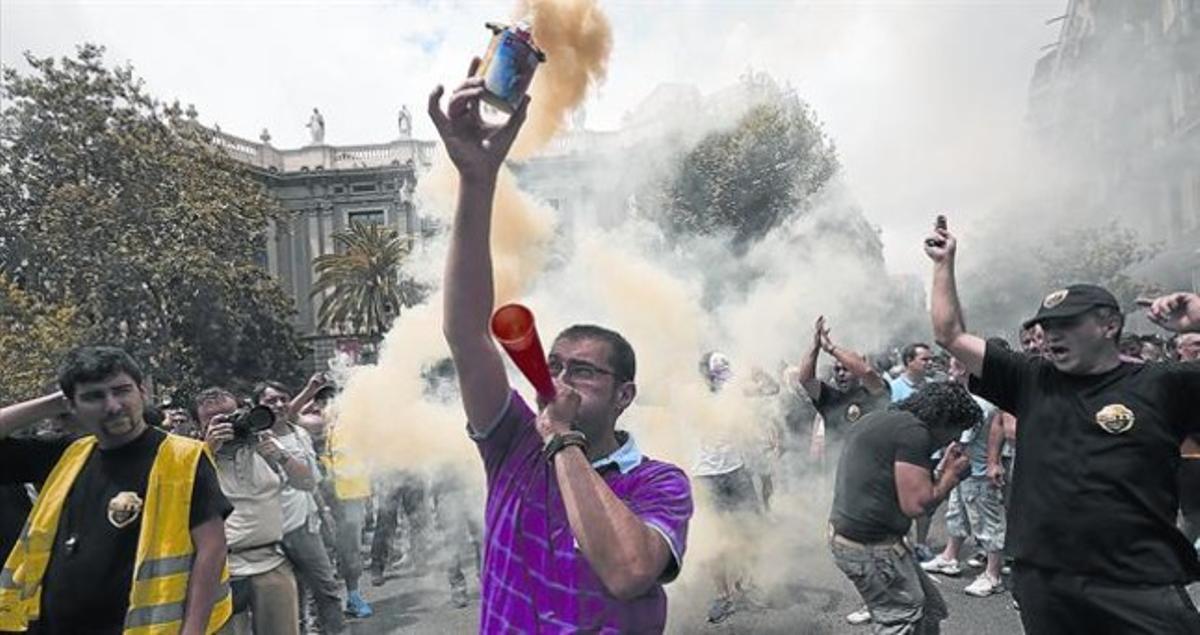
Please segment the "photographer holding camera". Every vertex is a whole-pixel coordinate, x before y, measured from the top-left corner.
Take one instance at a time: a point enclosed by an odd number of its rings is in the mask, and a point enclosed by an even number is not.
[[[224,522],[235,614],[220,632],[237,635],[258,634],[299,634],[298,598],[294,573],[283,550],[283,516],[282,493],[292,473],[299,473],[298,467],[288,465],[299,462],[289,455],[269,431],[275,420],[271,410],[261,406],[240,409],[234,394],[222,388],[208,388],[195,397],[195,413],[203,431],[205,441],[213,451],[221,490],[235,508]]]

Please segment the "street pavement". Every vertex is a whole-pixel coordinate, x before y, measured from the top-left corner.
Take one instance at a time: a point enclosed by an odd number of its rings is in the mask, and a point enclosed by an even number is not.
[[[777,509],[764,524],[758,550],[768,552],[760,555],[759,580],[766,608],[740,610],[718,625],[706,623],[711,584],[706,578],[711,566],[706,560],[707,545],[700,539],[704,529],[693,524],[692,541],[684,560],[684,573],[680,580],[667,586],[669,601],[668,633],[686,634],[830,634],[869,635],[870,625],[852,626],[844,618],[862,605],[856,591],[834,564],[825,539],[829,502],[828,493],[808,499],[795,499],[792,515]],[[381,587],[373,587],[365,575],[362,584],[364,594],[376,610],[374,618],[352,621],[354,635],[401,633],[451,635],[477,632],[479,603],[473,569],[467,571],[472,599],[469,606],[461,609],[451,606],[449,587],[441,559],[437,555],[421,574],[406,565],[395,568]],[[950,618],[942,624],[942,632],[951,635],[1008,635],[1022,633],[1019,614],[1012,606],[1012,595],[1007,592],[985,598],[968,597],[963,591],[979,571],[966,569],[959,577],[933,576],[949,606]],[[944,523],[939,509],[929,541],[938,548],[945,543]],[[1189,589],[1194,600],[1198,597],[1197,585]],[[961,558],[969,556],[969,543]],[[810,493],[823,488],[811,486]]]
[[[669,585],[669,633],[709,633],[870,634],[870,625],[852,626],[845,622],[844,616],[862,606],[854,588],[835,566],[824,540],[824,526],[828,505],[826,499],[804,508],[827,510],[801,520],[781,518],[774,526],[794,526],[796,539],[778,553],[766,554],[762,560],[773,564],[778,571],[763,589],[766,608],[741,610],[717,626],[706,623],[710,586],[704,578],[704,564],[694,550],[685,557],[685,575],[681,581]],[[354,635],[404,633],[443,635],[477,632],[479,606],[474,571],[468,571],[472,601],[468,608],[458,609],[451,606],[449,588],[439,560],[435,559],[422,574],[407,566],[396,567],[383,586],[373,587],[365,575],[362,590],[377,612],[373,618],[353,621]],[[1006,635],[1021,632],[1018,612],[1012,608],[1010,593],[975,599],[962,593],[978,571],[968,570],[958,578],[935,577],[952,613],[943,626],[943,634]],[[942,521],[936,519],[930,542],[943,545]]]
[[[669,587],[671,618],[668,631],[672,633],[711,633],[716,634],[755,633],[870,634],[870,626],[850,626],[843,617],[861,605],[854,589],[835,567],[827,551],[815,548],[795,554],[794,578],[767,591],[768,609],[739,611],[719,625],[706,624],[707,600],[704,587],[698,584]],[[411,569],[401,569],[378,588],[365,584],[364,593],[376,611],[374,618],[353,621],[353,634],[358,635],[396,633],[443,635],[476,632],[479,606],[476,587],[472,579],[472,603],[465,610],[452,607],[446,578],[440,573],[415,574]],[[972,580],[972,573],[957,578],[935,577],[950,608],[951,616],[943,625],[943,634],[1006,635],[1021,632],[1018,613],[1011,608],[1011,595],[1007,593],[981,599],[967,596],[961,591]]]

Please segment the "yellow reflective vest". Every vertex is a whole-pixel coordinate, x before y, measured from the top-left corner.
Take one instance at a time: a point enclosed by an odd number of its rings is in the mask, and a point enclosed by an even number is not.
[[[190,508],[196,469],[206,450],[202,442],[168,434],[159,447],[149,476],[134,566],[134,575],[123,632],[127,635],[156,635],[180,632],[184,615],[188,581],[195,552],[189,526]],[[0,572],[0,630],[26,631],[29,623],[38,619],[40,613],[42,580],[51,555],[62,509],[74,482],[97,442],[94,437],[86,437],[70,445],[49,475],[28,518],[20,538]],[[225,565],[220,576],[220,588],[205,632],[216,632],[232,614],[228,569]]]
[[[338,432],[338,425],[328,428],[325,451],[321,459],[329,476],[333,481],[335,494],[339,500],[352,500],[369,498],[371,494],[370,476],[366,466],[356,459],[346,445],[345,441]]]

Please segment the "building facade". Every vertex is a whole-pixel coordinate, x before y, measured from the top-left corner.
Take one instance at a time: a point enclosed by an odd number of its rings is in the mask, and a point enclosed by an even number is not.
[[[1157,271],[1155,277],[1177,283],[1190,282],[1194,289],[1200,282],[1200,137],[1200,0],[1068,0],[1065,13],[1050,22],[1058,25],[1059,35],[1036,65],[1030,88],[1029,122],[1044,151],[1074,168],[1065,173],[1065,204],[1084,209],[1101,221],[1119,217],[1138,229],[1145,240],[1164,246],[1163,255],[1146,266]]]
[[[266,129],[255,142],[213,129],[213,142],[250,171],[289,214],[268,228],[264,264],[294,301],[297,312],[294,325],[313,351],[307,364],[310,370],[319,370],[339,350],[357,361],[370,361],[372,344],[354,333],[332,332],[318,328],[317,315],[322,297],[311,295],[315,277],[313,263],[318,256],[335,253],[334,234],[356,222],[392,226],[402,235],[418,241],[430,231],[430,224],[419,215],[413,195],[418,179],[430,168],[436,143],[410,138],[401,118],[401,137],[388,143],[334,147],[323,143],[323,129],[310,145],[293,149],[279,149],[272,146]]]

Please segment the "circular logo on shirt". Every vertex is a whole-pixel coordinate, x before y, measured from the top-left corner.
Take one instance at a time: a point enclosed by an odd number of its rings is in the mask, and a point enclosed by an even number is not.
[[[110,500],[107,507],[107,520],[115,527],[119,529],[126,527],[139,517],[143,506],[143,501],[136,492],[126,491],[119,493]]]
[[[1068,295],[1069,291],[1065,289],[1061,289],[1051,293],[1044,298],[1042,305],[1044,309],[1051,309],[1062,303]]]
[[[1098,425],[1106,431],[1112,434],[1120,434],[1129,430],[1133,427],[1135,420],[1135,415],[1130,409],[1121,404],[1111,404],[1106,406],[1096,413],[1095,418]]]
[[[853,423],[860,419],[863,413],[861,407],[857,404],[851,404],[846,411],[846,420],[851,423]]]

